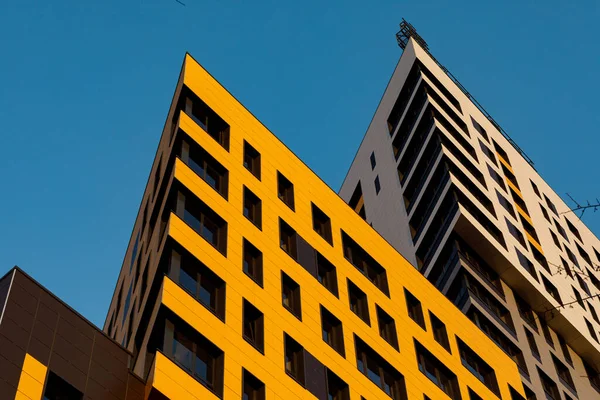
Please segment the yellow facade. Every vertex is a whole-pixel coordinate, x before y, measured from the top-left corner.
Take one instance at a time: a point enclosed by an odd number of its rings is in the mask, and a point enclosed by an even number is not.
[[[17,400],[38,400],[41,398],[47,371],[47,367],[29,354],[26,354],[21,373],[15,398]]]
[[[331,189],[195,61],[188,55],[184,60],[183,83],[230,125],[230,147],[228,152],[182,111],[179,116],[179,127],[229,171],[228,199],[223,197],[178,159],[174,168],[174,177],[228,223],[226,256],[219,252],[172,212],[168,222],[167,233],[227,283],[225,324],[166,276],[160,294],[163,306],[173,311],[192,327],[224,351],[224,400],[240,399],[242,395],[242,366],[265,384],[267,400],[314,399],[313,395],[285,373],[283,332],[291,336],[328,368],[349,384],[351,400],[390,398],[358,370],[354,345],[354,333],[403,374],[409,399],[443,399],[448,397],[418,369],[414,339],[421,343],[458,377],[462,399],[469,399],[467,386],[484,399],[498,399],[493,393],[462,365],[455,336],[459,337],[495,370],[503,399],[511,399],[508,384],[523,394],[520,376],[515,363],[486,337],[480,330],[365,222]],[[279,247],[279,217],[286,222],[316,250],[334,264],[337,270],[339,299]],[[148,384],[171,399],[212,399],[217,397],[159,352],[154,360]],[[386,269],[390,296],[385,295],[344,257],[341,241],[341,228]],[[264,314],[264,355],[242,339],[242,299],[246,299]],[[345,359],[322,340],[320,304],[342,321],[345,347]],[[242,272],[242,241],[244,237],[263,253],[263,289]],[[301,286],[302,321],[295,317],[281,304],[281,270]],[[370,327],[350,310],[348,302],[347,278],[368,295]],[[377,322],[376,303],[395,320],[400,351],[396,350],[380,337]],[[244,185],[262,200],[262,230],[243,216],[242,194]],[[332,246],[313,230],[311,201],[330,217],[333,236]],[[245,139],[261,154],[261,181],[243,167],[243,145]],[[407,315],[404,288],[421,300],[427,326],[425,331]],[[294,184],[295,210],[291,209],[277,197],[277,170]],[[433,339],[429,310],[446,324],[451,348],[451,354]]]

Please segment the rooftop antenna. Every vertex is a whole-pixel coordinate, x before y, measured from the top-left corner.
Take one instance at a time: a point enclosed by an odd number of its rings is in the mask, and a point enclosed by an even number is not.
[[[411,36],[421,47],[429,53],[429,49],[427,44],[423,38],[419,35],[413,25],[408,22],[403,18],[400,24],[400,31],[396,35],[397,41],[399,46],[404,50],[406,47]]]

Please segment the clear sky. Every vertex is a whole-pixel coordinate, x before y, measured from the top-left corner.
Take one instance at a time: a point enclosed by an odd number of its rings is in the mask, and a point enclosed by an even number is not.
[[[401,52],[393,37],[403,16],[417,27],[437,59],[450,69],[533,159],[539,172],[561,196],[568,192],[581,201],[600,197],[600,185],[597,177],[600,72],[600,3],[596,1],[415,1],[295,1],[183,0],[185,7],[172,0],[76,0],[34,1],[2,1],[0,16],[0,274],[17,264],[98,326],[103,324],[185,52],[189,52],[333,188],[338,190]],[[595,233],[600,233],[600,212],[583,217]]]

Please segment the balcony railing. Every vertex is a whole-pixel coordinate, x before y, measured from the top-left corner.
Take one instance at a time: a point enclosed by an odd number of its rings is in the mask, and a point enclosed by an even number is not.
[[[414,238],[413,239],[413,243],[417,242],[424,229],[424,228],[440,197],[449,179],[449,174],[445,173],[443,178],[437,185],[434,190],[434,194],[430,198],[429,202],[426,207],[426,210],[422,219],[420,223]]]
[[[438,231],[434,240],[425,255],[423,259],[423,269],[427,266],[433,255],[436,251],[442,239],[458,210],[458,202],[454,201],[447,213],[443,223]]]
[[[481,266],[478,261],[469,256],[468,253],[462,252],[464,251],[457,250],[461,260],[469,266],[481,278],[505,301],[505,295],[499,281],[495,282],[490,279],[484,272]]]
[[[410,212],[414,206],[416,198],[417,198],[429,175],[435,163],[434,160],[438,157],[441,152],[441,146],[438,141],[436,145],[434,150],[430,153],[429,157],[425,160],[426,166],[422,172],[418,182],[414,189],[409,201],[409,204],[407,208],[407,214],[410,214]],[[415,179],[414,174],[410,179]],[[432,140],[437,140],[437,138],[432,138]],[[415,172],[419,169],[415,169]]]

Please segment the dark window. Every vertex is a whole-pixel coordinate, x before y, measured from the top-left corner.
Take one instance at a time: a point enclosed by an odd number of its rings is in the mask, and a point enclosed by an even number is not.
[[[555,219],[553,219],[554,221],[554,223],[560,235],[568,242],[569,242],[568,236],[567,236],[566,232],[560,223]]]
[[[416,341],[415,342],[415,347],[419,370],[453,400],[459,400],[461,399],[457,376],[452,372],[430,352],[426,348]]]
[[[541,274],[543,284],[547,292],[560,304],[562,304],[562,300],[561,299],[557,288],[547,279],[542,275]]]
[[[295,261],[297,258],[297,245],[296,247],[297,239],[297,235],[294,229],[289,226],[286,222],[280,219],[280,245],[281,249],[288,253]]]
[[[225,308],[226,286],[225,282],[211,270],[193,256],[185,251],[181,251],[179,271],[177,275],[175,263],[171,263],[171,270],[169,275],[185,290],[189,293],[213,313],[223,321],[225,317]],[[173,250],[174,259],[177,253]],[[146,265],[146,270],[150,267]]]
[[[526,248],[526,245],[524,237],[521,231],[507,219],[505,218],[506,223],[509,231],[517,240],[522,246]]]
[[[572,358],[570,354],[569,348],[563,337],[559,334],[557,334],[558,340],[564,357],[568,364],[572,365],[573,367],[573,363]]]
[[[475,128],[484,139],[488,142],[490,140],[486,131],[480,124],[471,117],[471,121],[473,125]]]
[[[552,354],[552,358],[560,381],[567,386],[575,391],[575,386],[571,375],[569,370],[567,366],[566,366]]]
[[[600,375],[598,371],[584,360],[582,360],[587,377],[589,380],[591,385],[596,391],[600,393]]]
[[[500,397],[500,394],[498,384],[494,370],[480,357],[475,352],[459,339],[457,339],[460,357],[463,365],[476,377],[483,383],[494,393]]]
[[[589,255],[580,245],[576,243],[576,246],[580,255],[588,264],[588,265],[593,266],[591,259]]]
[[[389,293],[386,270],[378,263],[361,247],[342,230],[342,242],[345,258],[367,277],[369,280],[385,294],[389,297]]]
[[[171,344],[170,348],[165,349],[171,356],[173,361],[211,390],[219,396],[221,396],[223,391],[223,376],[224,372],[223,363],[224,355],[222,351],[203,336],[183,324],[176,326],[170,321],[166,322],[167,329],[166,336],[172,337],[172,340],[165,341],[165,347]]]
[[[445,324],[436,316],[433,313],[429,312],[430,319],[434,337],[435,341],[437,342],[445,349],[449,352],[451,352],[448,336]]]
[[[370,161],[372,169],[372,171],[375,167],[376,165],[376,160],[374,152],[372,152],[370,156]]]
[[[404,377],[393,367],[356,335],[354,336],[357,361],[357,368],[375,384],[394,400],[406,400],[407,398]]]
[[[345,350],[343,332],[342,322],[336,317],[322,306],[320,308],[321,314],[322,336],[323,340],[344,358],[345,356]]]
[[[360,318],[366,323],[370,325],[370,320],[367,295],[353,283],[349,280],[347,280],[348,287],[350,310]]]
[[[545,208],[542,204],[540,204],[540,208],[545,218],[548,222],[551,222],[550,216]]]
[[[569,220],[570,219],[565,218],[565,219],[567,226],[572,233],[581,241],[582,241],[581,235],[580,234],[578,230]]]
[[[379,333],[382,338],[387,342],[395,349],[399,351],[398,340],[395,322],[393,318],[377,305],[376,304],[377,317],[378,321]]]
[[[535,314],[530,305],[523,299],[515,293],[514,295],[518,310],[520,315],[536,332],[538,331]]]
[[[244,146],[243,163],[244,167],[252,173],[256,178],[261,179],[261,156],[259,152],[251,146],[248,142],[244,141]]]
[[[304,350],[302,346],[288,335],[284,333],[284,354],[285,372],[301,384],[304,385],[305,380],[304,373]]]
[[[76,389],[71,385],[60,377],[49,370],[43,400],[79,400],[83,399],[83,394]]]
[[[329,217],[313,203],[311,203],[312,209],[313,229],[330,244],[333,245],[332,239],[332,235],[331,222]]]
[[[483,398],[475,393],[471,388],[468,388],[469,400],[483,400]]]
[[[188,191],[180,190],[178,200],[178,209],[180,204],[184,204],[183,215],[178,214],[188,225],[207,241],[223,254],[226,254],[227,244],[227,222],[219,216],[205,204]]]
[[[519,261],[520,265],[530,273],[535,279],[539,281],[537,275],[535,268],[532,262],[515,247],[515,250],[517,254]]]
[[[567,262],[561,257],[560,257],[562,265],[562,266],[569,277],[573,278],[573,274],[571,269]]]
[[[294,187],[292,183],[284,176],[279,172],[277,172],[278,198],[283,202],[290,208],[293,210],[295,209],[294,191]]]
[[[575,274],[576,278],[580,286],[588,296],[590,296],[592,295],[589,288],[587,284],[579,274]]]
[[[554,348],[554,343],[550,329],[547,324],[545,318],[544,320],[544,315],[538,315],[538,319],[545,339],[548,344],[553,348]]]
[[[507,190],[503,179],[502,178],[493,168],[488,165],[488,171],[493,180],[505,191]]]
[[[282,270],[281,274],[282,286],[282,302],[283,306],[291,312],[295,316],[301,320],[301,299],[300,286],[286,274]]]
[[[549,229],[549,231],[553,240],[554,243],[559,250],[562,250],[562,247],[558,238],[554,233],[553,231]]]
[[[587,270],[587,274],[590,279],[591,283],[600,291],[600,280],[598,280],[590,270]]]
[[[497,196],[500,203],[509,213],[509,214],[515,218],[516,218],[516,215],[512,203],[510,202],[502,195],[496,190]]]
[[[571,252],[569,248],[565,246],[565,252],[566,252],[569,259],[577,268],[581,269],[581,268],[575,255]]]
[[[596,323],[600,324],[600,320],[597,314],[595,309],[589,301],[588,303],[588,308],[592,316],[592,317]]]
[[[412,319],[420,326],[424,329],[426,329],[423,311],[422,309],[421,302],[413,295],[409,291],[405,289],[404,292],[406,300],[407,308],[409,317]]]
[[[507,154],[494,140],[492,140],[493,142],[494,147],[498,155],[509,165],[511,165]]]
[[[359,181],[348,203],[351,208],[363,219],[366,220],[366,214],[364,200],[360,181]]]
[[[540,356],[538,348],[533,334],[529,330],[525,328],[524,330],[525,332],[526,338],[530,348],[532,354],[536,359],[540,360]]]
[[[593,325],[586,319],[584,317],[585,322],[589,332],[593,339],[597,342],[599,342],[598,337]]]
[[[262,382],[249,372],[245,369],[243,369],[243,378],[242,382],[243,388],[242,400],[265,400],[265,386],[263,382]]]
[[[380,181],[378,176],[377,175],[374,181],[375,189],[377,195],[380,192],[381,188]]]
[[[125,322],[126,318],[127,318],[130,305],[130,303],[132,295],[132,287],[130,286],[125,300],[123,313],[122,318],[122,326]]]
[[[263,283],[263,257],[262,252],[249,242],[245,239],[243,239],[243,272],[247,275],[262,287]]]
[[[245,299],[243,299],[243,335],[244,339],[260,351],[264,353],[264,317],[262,312]]]
[[[334,373],[331,370],[327,369],[327,376],[326,374],[327,382],[327,400],[350,400],[349,387],[347,383],[345,382]]]
[[[162,164],[162,158],[159,158],[157,166],[154,175],[154,180],[153,197],[152,195],[153,200],[156,198],[158,186],[160,181],[160,175]]]
[[[544,198],[548,207],[549,208],[550,208],[555,215],[559,215],[558,214],[557,210],[554,204],[549,199],[545,194],[544,197]]]
[[[586,309],[582,298],[579,292],[576,288],[572,286],[572,289],[578,303],[584,310]]]
[[[214,188],[219,193],[226,198],[228,193],[228,171],[213,157],[195,142],[195,141],[182,141],[181,156],[182,161],[187,165],[210,186]]]
[[[229,152],[229,144],[230,128],[228,124],[204,102],[189,90],[186,90],[187,94],[185,101],[185,113],[224,148]]]
[[[530,180],[531,185],[533,189],[533,190],[538,197],[541,198],[541,195],[537,186],[534,182]]]
[[[334,295],[338,298],[338,292],[337,275],[335,266],[319,253],[317,253],[317,277],[318,281]]]
[[[497,161],[495,155],[492,151],[491,149],[490,149],[483,143],[479,140],[480,147],[482,151],[494,164],[495,165],[497,165]]]
[[[262,214],[262,203],[260,199],[246,187],[244,185],[243,202],[243,215],[261,230]]]
[[[540,378],[542,386],[548,400],[561,400],[560,392],[555,382],[550,378],[541,370],[537,367]]]

